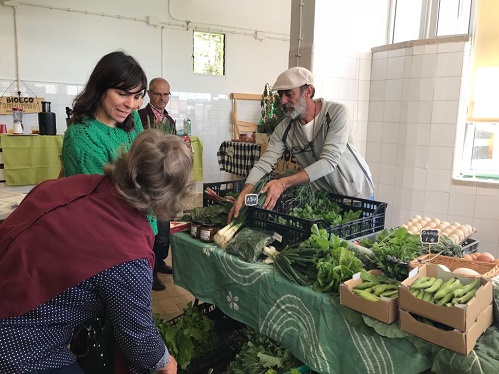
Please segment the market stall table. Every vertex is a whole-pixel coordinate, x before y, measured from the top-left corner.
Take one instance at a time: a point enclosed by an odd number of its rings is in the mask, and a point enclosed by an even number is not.
[[[410,341],[402,338],[386,338],[377,334],[364,323],[360,314],[340,305],[339,298],[315,292],[311,288],[299,286],[285,279],[275,272],[273,267],[262,263],[246,263],[220,249],[215,245],[194,239],[185,233],[175,233],[171,238],[174,269],[174,283],[186,289],[202,301],[214,304],[226,315],[247,325],[283,344],[299,359],[315,371],[328,374],[359,373],[385,374],[394,373],[420,373],[430,368],[431,364],[427,358],[421,355]]]
[[[58,177],[61,169],[61,164],[60,157],[64,135],[48,136],[24,135],[6,135],[0,135],[0,144],[3,151],[3,157],[5,181],[7,185],[34,185],[48,179],[53,179]],[[191,136],[190,138],[193,151],[193,178],[197,181],[202,181],[203,177],[203,166],[202,162],[203,146],[201,140],[196,136]]]
[[[0,141],[3,154],[4,170],[5,181],[7,185],[32,185],[37,184],[45,180],[57,178],[61,169],[61,164],[60,157],[63,139],[63,135],[49,136],[25,135],[9,135],[5,134],[0,136]]]
[[[233,174],[246,177],[253,166],[260,158],[261,146],[260,144],[242,142],[228,141],[224,141],[220,146],[217,155],[220,170]]]

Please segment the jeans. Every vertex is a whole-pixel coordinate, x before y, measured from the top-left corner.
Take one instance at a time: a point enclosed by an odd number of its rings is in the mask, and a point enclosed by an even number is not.
[[[84,372],[79,365],[76,362],[72,364],[71,365],[60,368],[52,369],[40,369],[29,372],[28,374],[85,374]]]

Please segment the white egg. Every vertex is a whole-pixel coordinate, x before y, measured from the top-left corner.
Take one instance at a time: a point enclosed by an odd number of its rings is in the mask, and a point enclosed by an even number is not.
[[[416,234],[418,233],[418,229],[414,226],[411,227],[407,230],[412,234]]]
[[[457,228],[463,232],[465,236],[467,236],[472,233],[470,232],[469,232],[467,227],[465,225],[461,225],[461,226]]]
[[[452,233],[447,236],[454,241],[454,243],[458,244],[460,242],[460,238],[456,234]]]
[[[436,224],[440,224],[441,222],[438,218],[434,218],[430,221]]]
[[[462,241],[464,239],[465,235],[460,229],[457,229],[453,231],[453,234],[457,235],[459,237],[459,241]]]

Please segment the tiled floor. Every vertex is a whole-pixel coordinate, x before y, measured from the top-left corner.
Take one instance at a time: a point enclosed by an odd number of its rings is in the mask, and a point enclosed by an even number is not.
[[[162,274],[158,273],[159,277],[165,285],[166,289],[162,291],[152,291],[152,302],[153,312],[158,314],[164,319],[169,320],[183,313],[183,309],[189,301],[194,301],[194,296],[184,289],[173,284],[173,275]],[[192,202],[189,206],[189,208],[200,206],[202,206],[202,194],[197,194]],[[171,249],[168,257],[165,261],[166,264],[171,265]]]
[[[152,304],[153,312],[158,314],[166,320],[169,320],[183,313],[183,308],[184,308],[189,301],[194,301],[194,296],[192,295],[186,290],[179,286],[173,285],[173,276],[168,274],[158,274],[160,278],[167,288],[162,291],[152,291]],[[171,266],[171,258],[169,257],[165,262]]]

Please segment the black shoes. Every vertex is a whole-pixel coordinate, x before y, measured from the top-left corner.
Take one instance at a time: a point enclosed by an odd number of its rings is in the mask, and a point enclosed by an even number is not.
[[[165,289],[166,289],[166,287],[163,283],[159,278],[160,277],[155,276],[153,277],[152,290],[157,291],[161,291]]]
[[[167,265],[163,262],[160,262],[162,263],[155,266],[155,271],[165,274],[172,274],[173,272],[173,268]]]
[[[160,264],[156,264],[154,270],[153,282],[152,286],[152,290],[157,291],[161,291],[165,289],[167,288],[159,278],[156,273],[171,274],[173,273],[172,267],[171,267],[167,265],[162,261]]]

